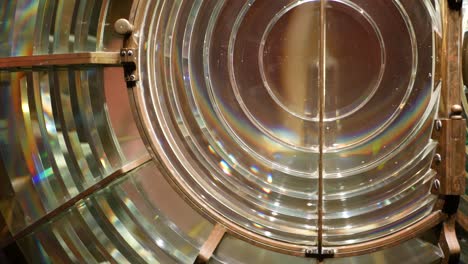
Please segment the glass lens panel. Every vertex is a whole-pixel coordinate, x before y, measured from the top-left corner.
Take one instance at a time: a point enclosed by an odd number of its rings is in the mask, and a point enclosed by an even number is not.
[[[1,194],[1,210],[12,233],[16,233],[45,214],[134,159],[140,157],[146,153],[144,146],[137,134],[136,127],[130,114],[129,102],[125,100],[127,91],[124,82],[118,83],[104,82],[104,77],[114,72],[100,67],[83,69],[58,69],[0,73],[2,107],[0,111],[0,154],[3,160],[2,180],[8,190]],[[114,129],[113,123],[117,123],[116,119],[125,124],[125,128]],[[124,115],[118,111],[128,110]]]
[[[440,93],[435,75],[436,42],[440,37],[440,15],[430,0],[381,1],[349,0],[273,1],[251,0],[247,1],[182,1],[161,5],[151,2],[143,9],[141,22],[145,36],[140,44],[140,58],[148,58],[142,66],[142,89],[136,92],[136,100],[151,146],[169,175],[201,207],[208,207],[211,214],[267,237],[300,244],[314,244],[318,230],[323,228],[324,243],[328,245],[358,243],[393,233],[415,223],[430,212],[435,201],[429,190],[435,175],[430,166],[436,144],[430,138]],[[323,226],[318,227],[318,207],[323,210]]]
[[[91,0],[87,1],[73,0],[11,0],[0,3],[0,57],[37,55],[41,54],[64,53],[90,51],[115,51],[120,49],[124,38],[113,31],[113,23],[120,18],[129,16],[133,0]]]
[[[144,187],[149,181],[158,187],[160,182],[165,187],[165,182],[161,175],[156,177],[153,172],[157,168],[151,163],[131,173],[118,182],[94,194],[51,221],[29,236],[17,242],[33,263],[39,259],[54,263],[101,263],[105,262],[130,263],[193,263],[203,242],[207,237],[213,226],[198,215],[189,207],[169,188],[164,188],[161,194],[159,188],[151,189]],[[170,208],[164,205],[162,210],[158,209],[159,204],[168,204],[167,198],[173,198]],[[171,216],[166,215],[166,208]],[[172,216],[176,221],[172,222]]]

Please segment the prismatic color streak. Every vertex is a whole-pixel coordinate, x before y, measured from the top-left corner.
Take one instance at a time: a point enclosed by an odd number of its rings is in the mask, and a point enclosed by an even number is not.
[[[13,32],[9,39],[11,51],[11,56],[20,56],[31,55],[32,53],[33,36],[35,27],[35,14],[36,16],[39,1],[31,0],[19,0],[17,1],[10,1],[11,4],[16,4],[16,9],[15,14],[14,21],[11,25],[10,24],[11,28],[10,32]]]

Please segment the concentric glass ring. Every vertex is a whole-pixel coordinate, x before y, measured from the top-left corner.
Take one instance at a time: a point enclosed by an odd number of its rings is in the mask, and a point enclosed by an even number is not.
[[[168,179],[193,202],[195,206],[217,221],[237,226],[236,232],[248,237],[250,232],[268,238],[299,245],[316,245],[318,238],[326,245],[359,243],[394,233],[416,222],[430,212],[435,200],[429,191],[434,172],[429,168],[436,144],[429,139],[439,96],[435,74],[437,53],[435,48],[440,32],[440,13],[429,0],[370,1],[364,0],[289,0],[271,1],[263,0],[229,1],[210,0],[206,1],[150,1],[139,7],[140,71],[141,83],[134,93],[136,106],[148,144],[164,169]]]

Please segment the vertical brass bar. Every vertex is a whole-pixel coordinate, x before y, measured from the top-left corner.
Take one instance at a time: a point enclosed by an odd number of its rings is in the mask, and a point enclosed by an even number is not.
[[[441,54],[442,58],[441,63],[441,77],[442,81],[441,100],[441,104],[439,114],[439,118],[450,118],[451,110],[452,105],[461,103],[461,98],[462,76],[461,65],[462,59],[461,55],[462,41],[461,42],[462,16],[461,11],[452,9],[448,5],[447,0],[443,0],[441,3],[443,26]]]
[[[319,83],[319,153],[318,176],[318,219],[317,223],[318,227],[318,253],[320,257],[322,250],[323,228],[323,190],[324,192],[323,172],[324,168],[323,163],[324,135],[324,122],[325,100],[326,63],[326,0],[321,0],[320,7],[320,52]]]
[[[460,246],[457,240],[455,232],[455,213],[458,206],[459,194],[463,193],[464,187],[464,131],[465,123],[460,114],[461,110],[462,82],[462,72],[461,68],[462,58],[461,54],[462,46],[462,16],[461,9],[455,8],[454,1],[448,0],[441,0],[442,18],[442,31],[441,64],[441,78],[442,82],[441,101],[439,112],[439,118],[442,120],[447,120],[446,129],[449,133],[440,139],[438,151],[441,158],[440,170],[438,170],[439,176],[442,180],[441,195],[445,195],[445,200],[444,209],[449,215],[449,219],[443,223],[439,243],[444,253],[444,258],[442,263],[457,263],[460,255]]]

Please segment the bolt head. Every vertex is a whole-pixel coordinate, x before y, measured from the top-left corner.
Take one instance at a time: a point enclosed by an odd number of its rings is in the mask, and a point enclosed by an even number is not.
[[[442,121],[441,120],[437,120],[435,124],[435,127],[437,131],[440,131],[442,129],[443,125]]]
[[[461,105],[457,104],[453,105],[451,107],[451,114],[454,115],[461,115],[463,111],[463,107]]]
[[[435,179],[433,183],[434,188],[435,190],[439,190],[441,185],[440,180],[436,179]]]

